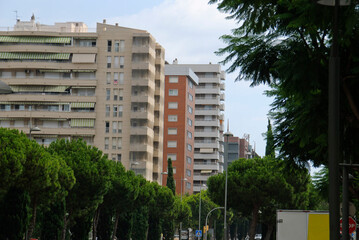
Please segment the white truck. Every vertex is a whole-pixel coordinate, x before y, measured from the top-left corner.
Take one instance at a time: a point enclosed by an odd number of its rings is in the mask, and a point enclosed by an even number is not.
[[[277,219],[276,240],[329,240],[329,211],[318,211],[296,210],[277,210]]]

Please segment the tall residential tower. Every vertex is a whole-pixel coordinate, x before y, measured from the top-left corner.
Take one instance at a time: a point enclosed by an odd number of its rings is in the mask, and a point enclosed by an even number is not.
[[[87,143],[97,147],[115,161],[121,161],[125,167],[143,175],[148,180],[161,182],[163,147],[164,81],[164,50],[147,31],[108,25],[105,20],[102,24],[98,23],[96,31],[91,33],[84,23],[78,22],[57,23],[53,25],[42,25],[35,22],[34,15],[29,22],[18,21],[13,30],[0,32],[0,80],[11,88],[12,93],[0,95],[0,126],[18,129],[28,134],[39,143],[46,145],[59,138],[72,139],[83,138]]]

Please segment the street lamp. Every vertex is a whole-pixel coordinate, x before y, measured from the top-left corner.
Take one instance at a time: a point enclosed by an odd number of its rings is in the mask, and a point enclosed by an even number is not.
[[[339,210],[339,182],[338,165],[340,157],[340,101],[340,72],[338,44],[338,30],[339,6],[350,5],[350,0],[321,0],[317,2],[323,5],[334,6],[333,37],[329,63],[328,95],[328,157],[329,179],[329,210],[330,216],[330,239],[335,240],[340,239],[340,223],[339,221],[340,217]],[[348,216],[343,217],[343,234],[344,240],[348,239]]]
[[[198,230],[201,230],[201,189],[203,185],[203,187],[207,186],[205,184],[201,184],[200,187],[200,192],[199,207],[199,225]],[[200,239],[200,236],[198,236],[198,240]]]
[[[227,131],[228,132],[224,133],[224,137],[226,137],[225,146],[225,157],[224,161],[225,169],[225,193],[224,212],[224,240],[228,239],[227,238],[227,224],[226,220],[227,206],[227,197],[228,193],[227,193],[228,175],[228,160],[229,162],[228,155],[228,141],[229,137],[232,137],[233,135],[229,130],[229,123],[227,126]]]
[[[206,217],[205,226],[207,227],[208,222],[208,218],[211,213],[215,210],[220,209],[224,209],[224,207],[218,207],[214,208],[210,211],[208,213]],[[206,237],[203,239],[207,240],[207,234],[208,236],[207,231],[208,233],[207,229],[204,236]]]
[[[29,137],[31,141],[32,137],[31,133],[33,132],[40,131],[42,130],[40,128],[36,126],[37,127],[31,127],[30,125],[29,132]]]
[[[139,165],[139,162],[135,161],[137,162],[134,162],[130,163],[130,170],[131,170],[135,172],[133,166],[135,166]]]
[[[188,179],[186,178],[182,178],[182,175],[181,177],[181,205],[182,203],[182,194],[183,196],[182,185],[183,181],[188,181]],[[181,240],[182,238],[181,233],[182,235],[182,219],[180,223],[180,228],[179,239]]]

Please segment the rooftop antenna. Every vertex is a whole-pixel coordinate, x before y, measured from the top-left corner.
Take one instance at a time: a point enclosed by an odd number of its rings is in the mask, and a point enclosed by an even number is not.
[[[12,11],[15,12],[16,16],[16,22],[19,20],[18,11],[16,10]]]

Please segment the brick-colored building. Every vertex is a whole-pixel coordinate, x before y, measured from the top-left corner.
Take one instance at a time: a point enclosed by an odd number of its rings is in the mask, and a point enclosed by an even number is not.
[[[171,158],[174,172],[174,177],[176,185],[176,191],[178,194],[193,193],[193,175],[194,153],[194,130],[195,112],[194,114],[195,104],[195,88],[198,84],[198,78],[190,68],[176,64],[171,65],[167,64],[165,66],[165,81],[164,130],[163,169],[166,170],[168,166],[166,159]],[[163,185],[166,185],[167,175],[163,175]]]

